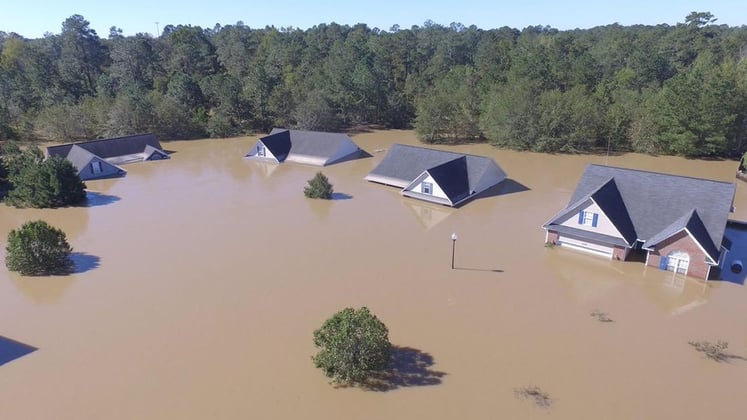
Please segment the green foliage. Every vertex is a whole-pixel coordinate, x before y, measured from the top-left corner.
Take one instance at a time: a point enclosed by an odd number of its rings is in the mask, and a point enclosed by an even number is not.
[[[365,307],[359,309],[347,308],[337,313],[325,322],[322,327],[314,332],[314,345],[321,350],[312,358],[316,367],[322,369],[327,377],[331,378],[334,383],[343,384],[364,384],[375,373],[386,369],[391,359],[391,344],[388,338],[388,330],[386,325],[382,322]]]
[[[10,33],[0,37],[0,140],[72,140],[155,131],[162,139],[229,136],[284,126],[330,131],[361,124],[414,129],[424,142],[457,143],[487,140],[499,147],[552,152],[597,152],[606,150],[738,158],[747,148],[747,60],[743,59],[747,28],[713,24],[717,19],[709,12],[693,12],[676,25],[611,25],[584,30],[560,31],[550,27],[482,29],[455,23],[445,27],[431,21],[407,29],[392,27],[388,32],[359,25],[318,24],[306,30],[267,28],[253,29],[241,23],[211,28],[168,24],[158,38],[143,34],[125,37],[117,27],[102,41],[82,16],[74,15],[64,21],[61,33],[30,40]]]
[[[24,275],[36,275],[67,274],[73,269],[73,263],[70,257],[72,250],[66,239],[65,233],[59,229],[53,227],[42,220],[24,223],[18,230],[11,230],[8,236],[8,242],[6,250],[5,264],[10,271],[17,271]]]
[[[308,185],[304,189],[304,195],[309,198],[320,199],[332,199],[333,187],[326,176],[322,172],[318,172],[313,178],[308,181]]]
[[[23,151],[17,150],[13,155],[4,157],[8,168],[8,179],[12,187],[8,195],[5,199],[6,204],[16,207],[54,208],[82,203],[86,198],[85,185],[81,180],[72,164],[64,158],[54,157],[44,160],[42,152],[37,148],[30,148]]]
[[[427,143],[453,143],[461,141],[474,141],[482,139],[478,126],[479,112],[479,97],[477,91],[477,75],[472,67],[454,67],[446,74],[438,78],[433,88],[423,97],[418,102],[417,111],[418,115],[415,122],[415,129],[421,139]]]

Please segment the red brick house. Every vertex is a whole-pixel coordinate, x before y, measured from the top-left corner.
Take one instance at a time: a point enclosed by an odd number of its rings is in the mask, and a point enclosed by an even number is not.
[[[732,209],[736,186],[731,183],[644,171],[588,164],[568,205],[543,226],[546,231],[546,242],[611,259],[626,260],[632,251],[645,252],[647,265],[708,280],[712,268],[721,265],[725,251],[724,234],[728,216]]]

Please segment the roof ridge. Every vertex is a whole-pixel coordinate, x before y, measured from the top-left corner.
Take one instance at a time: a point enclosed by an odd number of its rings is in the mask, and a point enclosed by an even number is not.
[[[395,143],[391,146],[397,146],[415,149],[418,149],[452,154],[467,157],[473,157],[483,159],[492,159],[491,157],[479,155],[452,151],[420,146],[410,145],[398,143]]]
[[[730,185],[734,185],[733,182],[715,180],[706,178],[696,177],[685,175],[672,174],[639,169],[621,167],[605,165],[591,163],[586,166],[588,167],[592,166],[600,168],[606,168],[625,171],[635,172],[656,175],[672,177],[684,178],[701,181],[705,181],[715,183]]]

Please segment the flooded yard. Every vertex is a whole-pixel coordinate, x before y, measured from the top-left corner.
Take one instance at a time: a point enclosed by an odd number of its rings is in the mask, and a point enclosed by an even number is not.
[[[747,405],[747,299],[747,287],[737,281],[702,282],[631,262],[617,262],[544,246],[543,224],[567,203],[585,164],[594,163],[732,181],[736,163],[626,154],[618,156],[568,156],[500,151],[485,145],[458,146],[447,150],[491,156],[511,179],[498,193],[453,209],[401,197],[396,189],[363,181],[393,143],[418,144],[410,131],[377,131],[352,136],[372,157],[323,168],[339,195],[332,202],[304,199],[302,189],[319,168],[291,164],[273,165],[241,159],[257,138],[162,143],[173,153],[169,161],[128,164],[125,178],[87,182],[91,207],[50,210],[19,210],[0,205],[1,257],[8,232],[28,220],[43,219],[66,232],[75,254],[78,273],[65,277],[25,278],[0,267],[0,335],[37,349],[0,366],[0,418],[6,419],[234,419],[328,419],[659,418],[743,418]],[[345,306],[367,306],[389,327],[391,340],[412,363],[413,380],[386,392],[334,388],[312,363],[312,331]],[[706,359],[687,343],[694,340],[727,341],[733,358],[721,363]],[[515,389],[537,386],[549,396],[549,406],[542,407],[516,395]],[[747,220],[747,184],[738,182],[734,219]],[[451,270],[451,233],[457,233],[455,270]],[[604,313],[612,322],[600,322],[591,312]]]

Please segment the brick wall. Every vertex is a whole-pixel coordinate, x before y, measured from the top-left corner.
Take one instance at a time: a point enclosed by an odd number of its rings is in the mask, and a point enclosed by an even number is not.
[[[666,256],[673,251],[682,251],[687,253],[690,258],[687,275],[702,279],[706,279],[709,269],[709,265],[705,263],[706,256],[695,241],[684,231],[683,231],[657,245],[656,250],[649,252],[648,265],[658,268],[661,260],[661,256]]]
[[[613,250],[613,259],[622,261],[626,260],[628,253],[629,249],[627,248],[615,246]]]
[[[548,231],[548,233],[547,242],[553,244],[557,244],[557,242],[559,235],[557,232],[553,231]]]

